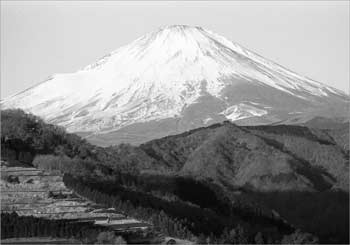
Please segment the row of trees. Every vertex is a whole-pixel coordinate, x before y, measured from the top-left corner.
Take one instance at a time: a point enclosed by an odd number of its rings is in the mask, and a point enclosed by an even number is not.
[[[140,192],[131,190],[120,186],[116,183],[99,181],[97,182],[91,179],[82,178],[65,175],[64,180],[66,186],[73,189],[78,193],[83,196],[98,203],[103,204],[109,207],[113,207],[128,215],[151,223],[160,230],[163,234],[199,242],[222,243],[273,243],[281,241],[283,234],[290,234],[293,230],[289,229],[286,232],[286,227],[278,227],[278,223],[267,222],[263,223],[260,217],[255,218],[256,225],[250,220],[246,223],[241,217],[231,214],[226,217],[219,215],[211,210],[194,206],[180,201],[168,201]],[[251,213],[250,219],[254,219]],[[245,211],[242,207],[241,211]],[[236,212],[239,210],[232,210]]]
[[[102,186],[98,187],[95,183],[84,181],[66,174],[63,179],[66,186],[75,190],[78,194],[83,196],[97,203],[105,205],[109,207],[113,207],[121,212],[138,219],[147,221],[153,224],[158,229],[166,235],[171,236],[177,237],[185,239],[191,239],[195,237],[191,232],[185,225],[187,221],[169,217],[164,211],[156,210],[152,208],[148,207],[143,207],[140,205],[137,206],[133,205],[131,201],[127,200],[122,200],[120,197],[122,189],[119,189],[118,191],[108,194],[101,191],[104,188]],[[127,195],[126,191],[124,194]],[[95,186],[93,188],[90,186]]]
[[[98,235],[103,232],[108,232],[107,228],[100,226],[96,226],[89,222],[74,222],[67,220],[51,220],[29,216],[19,216],[14,212],[12,213],[1,213],[1,239],[20,237],[47,237],[60,238],[75,239],[85,243],[93,243],[98,242],[97,238],[100,236],[101,240],[103,238],[105,233]]]

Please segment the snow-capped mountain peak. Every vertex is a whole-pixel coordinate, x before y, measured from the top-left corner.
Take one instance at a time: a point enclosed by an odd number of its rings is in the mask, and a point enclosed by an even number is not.
[[[216,87],[220,84],[216,81],[223,76],[235,76],[258,80],[272,86],[285,91],[291,93],[290,89],[297,89],[301,87],[310,93],[317,95],[327,95],[327,90],[335,92],[333,89],[322,84],[306,78],[292,72],[268,60],[217,34],[199,27],[194,27],[182,25],[173,25],[162,28],[154,32],[144,35],[130,44],[120,48],[91,65],[87,66],[83,71],[100,70],[107,72],[116,73],[115,64],[119,67],[121,64],[133,70],[133,73],[128,69],[121,70],[119,76],[125,77],[129,82],[141,77],[149,80],[154,79],[170,82],[175,81],[179,82],[193,80],[205,80],[209,82],[209,90],[214,93],[221,89]],[[215,80],[214,84],[210,83]]]
[[[57,123],[72,131],[105,132],[117,130],[129,125],[172,118],[181,118],[186,109],[192,105],[196,105],[203,96],[212,97],[219,104],[220,110],[217,115],[225,115],[224,111],[228,108],[247,117],[267,114],[257,107],[256,112],[252,112],[254,106],[243,106],[235,95],[235,89],[240,90],[245,86],[249,91],[253,88],[275,93],[279,96],[283,94],[298,101],[298,104],[314,102],[335,97],[339,100],[349,99],[345,94],[337,90],[289,71],[281,66],[268,60],[221,36],[203,28],[180,25],[173,25],[164,27],[145,35],[105,56],[94,63],[74,73],[68,74],[56,74],[46,81],[34,87],[7,99],[1,103],[4,108],[19,107],[38,115],[51,122]],[[264,93],[252,97],[251,91],[246,99],[256,103],[263,103],[273,107]],[[242,116],[226,117],[233,120]]]

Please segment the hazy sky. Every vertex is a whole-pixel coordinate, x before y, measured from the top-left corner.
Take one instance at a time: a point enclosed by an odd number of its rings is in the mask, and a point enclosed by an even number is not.
[[[52,74],[73,72],[95,61],[106,54],[146,33],[165,25],[180,24],[201,26],[224,36],[265,57],[301,74],[348,92],[349,83],[349,1],[295,2],[277,1],[267,2],[227,2],[197,2],[115,2],[109,1],[105,2],[79,1],[75,2],[63,1],[32,1],[1,1],[1,98],[23,90],[43,80]]]

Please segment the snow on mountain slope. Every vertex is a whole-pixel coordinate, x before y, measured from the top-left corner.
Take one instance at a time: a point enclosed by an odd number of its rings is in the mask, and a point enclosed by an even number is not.
[[[92,64],[74,73],[68,74],[57,74],[38,85],[6,99],[1,103],[3,108],[20,108],[40,116],[49,122],[56,123],[65,127],[70,131],[88,132],[94,134],[105,133],[118,130],[129,125],[173,118],[183,118],[191,106],[196,106],[196,112],[206,111],[198,116],[203,120],[209,117],[219,121],[226,117],[232,121],[244,118],[273,115],[273,121],[284,120],[281,111],[292,112],[302,105],[306,111],[332,104],[345,108],[349,99],[347,95],[335,89],[294,73],[212,32],[199,27],[179,26],[168,26],[145,35],[125,46],[118,49]],[[177,129],[181,131],[201,125],[194,122],[195,118],[190,118]],[[265,104],[268,108],[257,108],[252,104],[243,104],[237,98],[242,96],[242,91],[246,95],[243,99],[252,103]],[[283,108],[275,101],[283,100],[284,95],[289,98],[288,108]],[[205,109],[199,106],[198,100],[203,104],[203,98],[208,98]]]
[[[226,118],[232,121],[236,121],[237,120],[246,118],[254,116],[261,116],[267,114],[267,111],[253,106],[242,103],[239,103],[241,104],[231,106],[224,110],[221,114],[225,115]]]

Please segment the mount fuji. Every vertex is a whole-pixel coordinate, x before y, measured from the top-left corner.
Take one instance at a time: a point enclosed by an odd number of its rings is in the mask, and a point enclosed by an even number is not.
[[[138,144],[156,138],[189,130],[226,120],[230,120],[240,125],[291,123],[304,122],[318,116],[331,118],[338,117],[347,117],[349,106],[349,96],[343,92],[295,73],[211,31],[198,27],[175,25],[162,28],[145,35],[105,56],[96,62],[74,73],[66,74],[55,74],[48,79],[24,91],[5,99],[1,103],[2,109],[19,108],[39,116],[48,122],[64,126],[68,131],[79,133],[95,144],[107,145],[125,142]]]

